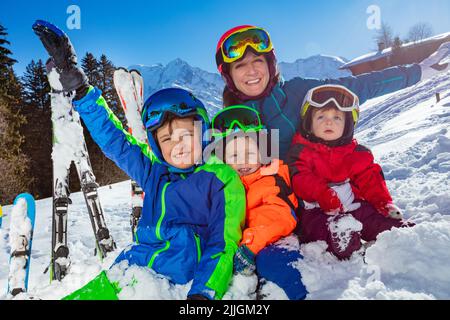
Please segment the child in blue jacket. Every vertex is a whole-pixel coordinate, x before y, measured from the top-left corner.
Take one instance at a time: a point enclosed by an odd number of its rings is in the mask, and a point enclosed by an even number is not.
[[[193,280],[187,299],[221,299],[227,290],[233,271],[233,257],[240,241],[245,217],[245,191],[238,175],[232,168],[212,158],[206,163],[201,163],[202,150],[207,145],[202,136],[209,128],[208,116],[203,104],[188,91],[174,88],[161,90],[154,94],[146,101],[142,114],[143,121],[147,130],[150,147],[136,140],[124,130],[121,123],[108,107],[99,90],[89,85],[83,71],[76,66],[76,56],[69,39],[61,30],[48,22],[37,21],[33,27],[49,53],[56,68],[62,88],[52,88],[66,92],[77,91],[73,103],[94,139],[106,156],[111,159],[143,188],[145,195],[143,210],[136,234],[136,242],[120,254],[115,263],[127,260],[129,264],[148,267],[170,279],[172,283],[185,284]],[[103,272],[84,287],[70,295],[66,299],[117,299],[120,288],[108,280],[107,273]]]

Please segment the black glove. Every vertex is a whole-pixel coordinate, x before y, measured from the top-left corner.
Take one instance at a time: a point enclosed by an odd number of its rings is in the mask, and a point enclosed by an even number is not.
[[[33,30],[40,39],[51,58],[51,62],[47,62],[47,71],[50,72],[54,69],[59,75],[60,86],[56,81],[50,81],[53,89],[57,91],[69,92],[77,90],[77,96],[86,94],[89,85],[88,80],[82,69],[77,66],[77,56],[68,36],[64,32],[54,25],[48,22],[40,20],[37,20],[33,25]]]

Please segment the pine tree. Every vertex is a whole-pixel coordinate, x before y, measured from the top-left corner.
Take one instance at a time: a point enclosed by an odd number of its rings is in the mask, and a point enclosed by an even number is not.
[[[5,102],[4,96],[0,95],[0,150],[3,150],[0,154],[0,170],[2,178],[2,182],[0,185],[0,204],[11,203],[17,194],[28,190],[29,181],[26,177],[28,162],[26,158],[21,152],[20,148],[22,141],[18,128],[23,121],[23,118],[14,113],[9,110],[9,106],[7,102]]]
[[[100,85],[99,64],[99,63],[95,57],[92,53],[87,52],[85,56],[82,60],[81,66],[83,70],[88,78],[90,84],[94,86],[99,87]]]
[[[120,104],[119,98],[114,87],[113,78],[114,72],[116,68],[112,62],[103,54],[100,58],[99,63],[99,81],[100,79],[99,88],[102,90],[104,98],[108,101],[108,105],[117,117],[124,123],[125,121],[125,117],[124,113]]]
[[[30,188],[36,197],[48,197],[52,195],[52,162],[51,158],[52,148],[52,128],[50,102],[50,86],[47,79],[45,66],[41,60],[36,63],[33,59],[26,69],[22,81],[24,90],[23,97],[24,102],[22,112],[26,119],[26,124],[22,126],[21,132],[25,135],[24,148],[24,152],[30,162],[29,165],[30,173],[33,177]],[[36,142],[36,137],[40,138]]]
[[[108,103],[109,108],[113,111],[118,118],[124,123],[125,119],[125,116],[118,97],[114,87],[113,78],[115,67],[113,63],[103,53],[98,61],[92,53],[87,52],[81,62],[81,66],[83,70],[88,78],[90,84],[100,89],[104,98],[105,98]]]
[[[36,108],[30,111],[34,111],[41,110],[50,113],[50,86],[47,79],[46,73],[46,69],[42,61],[40,59],[36,63],[33,59],[30,64],[26,68],[24,75],[22,78],[22,82],[24,89],[24,102],[26,107],[31,108],[29,107]]]
[[[10,42],[6,38],[7,34],[6,29],[0,24],[0,93],[4,99],[4,103],[8,103],[11,109],[19,106],[21,102],[21,87],[19,82],[13,70],[13,66],[17,61],[10,57],[13,53],[6,46],[10,46]]]
[[[12,52],[6,47],[11,44],[6,38],[7,34],[6,29],[0,24],[0,151],[0,171],[2,175],[2,182],[0,185],[0,202],[4,203],[12,201],[17,193],[27,191],[29,180],[26,175],[27,169],[27,160],[21,151],[23,141],[23,137],[19,130],[24,120],[23,116],[19,115],[18,111],[22,102],[21,97],[21,86],[13,70],[13,66],[17,61],[11,58]]]
[[[2,79],[3,79],[7,78],[5,76],[16,62],[18,62],[16,60],[11,58],[10,56],[12,53],[6,46],[6,45],[10,46],[10,42],[6,39],[7,34],[5,26],[4,28],[0,23],[0,74]]]

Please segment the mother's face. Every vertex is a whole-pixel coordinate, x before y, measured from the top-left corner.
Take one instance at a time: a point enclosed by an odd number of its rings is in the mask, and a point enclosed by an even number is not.
[[[230,68],[230,75],[237,89],[244,94],[251,97],[255,97],[261,94],[266,88],[270,79],[270,74],[268,65],[265,55],[260,55],[258,56],[249,50],[241,60],[231,63]]]

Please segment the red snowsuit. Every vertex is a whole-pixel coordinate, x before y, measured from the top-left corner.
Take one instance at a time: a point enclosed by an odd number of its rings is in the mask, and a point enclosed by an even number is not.
[[[292,186],[296,195],[307,202],[318,202],[322,209],[332,209],[333,203],[332,195],[329,191],[328,183],[340,183],[349,179],[355,196],[355,200],[365,200],[374,206],[377,210],[382,211],[386,204],[392,200],[385,182],[381,167],[374,163],[374,159],[370,150],[361,145],[359,145],[355,139],[349,144],[336,147],[329,147],[323,144],[310,142],[298,133],[294,137],[289,156],[291,160],[289,164],[292,180]],[[382,213],[387,216],[387,211]]]
[[[360,145],[353,139],[351,143],[340,146],[332,147],[319,143],[313,143],[297,133],[294,137],[288,158],[293,190],[297,196],[306,201],[312,203],[317,202],[321,208],[308,209],[302,209],[300,216],[300,241],[305,243],[321,240],[327,242],[329,251],[341,259],[349,258],[353,253],[361,247],[361,239],[368,241],[374,241],[378,234],[394,227],[410,226],[413,224],[405,224],[403,221],[389,218],[386,204],[392,201],[384,179],[381,167],[375,163],[370,150]],[[337,209],[342,209],[342,205],[336,193],[330,188],[329,184],[341,183],[349,179],[355,198],[355,202],[361,202],[361,207],[351,212],[338,214],[331,216],[324,213]],[[349,214],[363,225],[361,231],[352,230],[344,246],[339,232],[333,231],[333,226]]]

